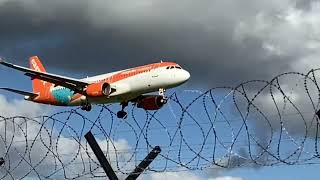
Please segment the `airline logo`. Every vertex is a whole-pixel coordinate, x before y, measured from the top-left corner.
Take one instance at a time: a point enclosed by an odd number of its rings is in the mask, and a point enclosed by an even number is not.
[[[35,59],[33,59],[32,58],[31,63],[35,71],[41,72],[41,71],[38,65],[35,61]]]
[[[41,70],[37,63],[36,64],[36,60],[34,59],[32,59],[31,62],[32,65],[34,70],[40,72],[41,72]],[[42,82],[43,86],[45,86],[47,82],[42,80],[39,80]]]

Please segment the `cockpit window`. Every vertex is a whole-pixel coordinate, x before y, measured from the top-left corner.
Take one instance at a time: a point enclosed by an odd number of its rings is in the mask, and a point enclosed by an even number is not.
[[[177,65],[178,66],[167,66],[166,69],[183,69],[181,67]]]

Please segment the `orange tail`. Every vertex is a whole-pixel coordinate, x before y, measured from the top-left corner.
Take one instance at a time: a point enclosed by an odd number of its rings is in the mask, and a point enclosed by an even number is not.
[[[32,78],[33,92],[34,93],[41,93],[39,94],[44,95],[48,92],[51,85],[51,83],[41,80],[34,78],[33,80]],[[40,60],[37,56],[34,56],[29,58],[30,68],[36,71],[42,72],[46,72],[46,71]]]

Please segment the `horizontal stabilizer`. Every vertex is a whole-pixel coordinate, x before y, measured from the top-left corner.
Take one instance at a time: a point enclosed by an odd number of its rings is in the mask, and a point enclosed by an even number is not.
[[[39,95],[31,92],[27,92],[19,90],[8,88],[0,88],[2,90],[4,90],[16,93],[21,95],[28,96],[31,98],[33,98]]]

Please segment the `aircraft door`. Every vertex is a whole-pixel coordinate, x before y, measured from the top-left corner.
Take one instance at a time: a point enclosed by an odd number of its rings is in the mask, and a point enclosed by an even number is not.
[[[150,87],[153,88],[158,86],[160,71],[159,73],[159,68],[155,67],[150,71],[151,76],[150,83]]]

